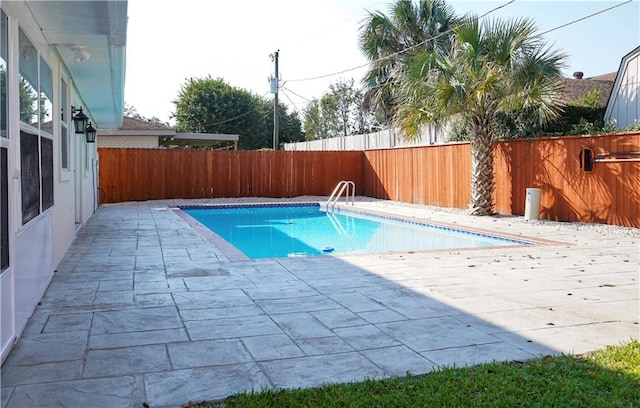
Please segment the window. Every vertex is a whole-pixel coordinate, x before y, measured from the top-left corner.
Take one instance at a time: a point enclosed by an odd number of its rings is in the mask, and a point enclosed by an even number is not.
[[[40,157],[41,193],[41,207],[43,211],[53,206],[54,202],[53,181],[54,180],[53,173],[53,106],[52,102],[53,98],[53,79],[52,70],[44,60],[40,57],[39,94],[39,119],[41,132],[40,133]]]
[[[19,86],[20,108],[20,118],[21,122],[34,126],[38,125],[38,52],[21,28],[19,31]]]
[[[8,269],[10,264],[9,245],[9,235],[8,182],[8,149],[9,145],[7,127],[7,87],[8,39],[8,19],[4,12],[0,11],[0,271],[2,272]]]
[[[24,126],[20,133],[20,158],[22,223],[26,224],[54,204],[53,160],[53,123],[52,119],[53,107],[52,101],[53,91],[53,77],[51,69],[43,58],[39,57],[38,52],[20,28],[19,35],[20,121],[29,126]]]
[[[8,110],[6,101],[7,93],[7,83],[8,43],[8,19],[4,12],[1,12],[0,19],[0,137],[8,138],[7,127],[7,112]]]
[[[53,128],[52,115],[53,111],[52,107],[53,91],[53,85],[52,83],[53,77],[51,68],[47,64],[44,59],[40,58],[39,97],[40,98],[39,105],[39,122],[41,126],[41,129],[47,132],[51,135],[53,134]]]
[[[70,119],[71,115],[69,114],[65,115],[63,112],[61,119],[60,144],[61,157],[60,158],[61,168],[65,170],[69,170],[69,149],[70,149],[68,137],[68,125],[67,121]],[[62,78],[60,91],[61,95],[61,111],[65,112],[71,108],[67,106],[67,84],[64,78]]]
[[[54,186],[53,179],[54,181],[53,170],[53,140],[45,137],[41,137],[40,140],[41,161],[40,165],[41,171],[41,178],[42,188],[41,192],[42,196],[42,209],[43,211],[53,206],[54,202]]]
[[[8,148],[0,148],[0,271],[3,271],[9,267],[9,225],[8,202],[8,165],[7,161],[8,157]]]
[[[21,172],[22,208],[22,220],[23,225],[40,214],[40,188],[41,182],[40,171],[39,148],[39,139],[38,135],[29,133],[21,130],[20,136]]]

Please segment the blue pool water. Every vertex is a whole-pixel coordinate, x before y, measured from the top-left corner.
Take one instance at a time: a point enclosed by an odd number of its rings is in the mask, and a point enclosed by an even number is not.
[[[183,211],[239,249],[243,253],[252,259],[297,256],[313,256],[337,254],[372,253],[379,252],[488,247],[493,246],[527,244],[526,242],[427,224],[351,212],[331,213],[322,212],[317,204],[302,205],[233,206],[209,207],[184,207]]]

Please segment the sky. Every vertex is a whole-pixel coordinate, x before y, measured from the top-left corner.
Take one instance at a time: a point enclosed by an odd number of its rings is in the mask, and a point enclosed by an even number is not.
[[[220,78],[230,85],[273,100],[268,79],[274,74],[275,66],[270,56],[279,50],[280,101],[301,114],[309,100],[321,97],[333,82],[353,79],[359,84],[368,64],[358,47],[359,29],[370,11],[388,12],[392,0],[179,0],[128,0],[128,13],[125,103],[147,118],[155,117],[173,124],[174,103],[189,78]],[[533,20],[540,33],[551,30],[543,36],[549,46],[566,54],[564,75],[571,78],[573,72],[582,71],[585,78],[617,71],[622,57],[640,45],[640,0],[591,1],[519,0],[486,1],[451,0],[447,2],[458,15],[472,13],[479,16],[501,6],[482,19],[526,17]],[[617,5],[621,6],[594,16],[587,16]],[[586,19],[565,27],[560,26],[582,18]]]

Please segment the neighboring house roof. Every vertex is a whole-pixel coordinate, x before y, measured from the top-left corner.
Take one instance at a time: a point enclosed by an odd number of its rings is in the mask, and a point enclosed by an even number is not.
[[[98,129],[98,136],[149,136],[156,137],[161,136],[165,137],[167,136],[172,137],[176,134],[175,130],[163,125],[161,125],[145,120],[124,116],[122,121],[122,125],[116,130],[106,130]]]
[[[611,81],[611,82],[615,81],[616,77],[618,73],[616,70],[615,72],[613,72],[596,76],[587,78],[585,79],[592,80]]]
[[[170,130],[169,127],[146,120],[125,116],[124,115],[122,124],[119,128],[119,130]]]
[[[598,89],[600,92],[599,104],[602,108],[606,106],[614,84],[614,80],[592,79],[595,78],[606,78],[611,76],[615,77],[616,72],[586,79],[564,78],[561,79],[561,84],[563,87],[563,93],[561,97],[562,102],[565,103],[575,101],[593,91]]]
[[[236,134],[187,133],[178,133],[172,128],[145,120],[124,116],[121,126],[116,130],[102,130],[98,129],[98,137],[126,137],[130,136],[156,138],[161,137],[166,138],[178,145],[187,145],[208,146],[220,141],[234,142],[234,147],[240,136]]]

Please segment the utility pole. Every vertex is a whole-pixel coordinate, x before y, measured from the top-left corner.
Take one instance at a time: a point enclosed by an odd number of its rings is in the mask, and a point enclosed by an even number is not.
[[[271,77],[271,92],[274,93],[274,118],[273,141],[273,150],[278,150],[279,146],[279,127],[278,104],[279,76],[278,60],[279,56],[279,50],[270,56],[275,65],[275,77]]]

